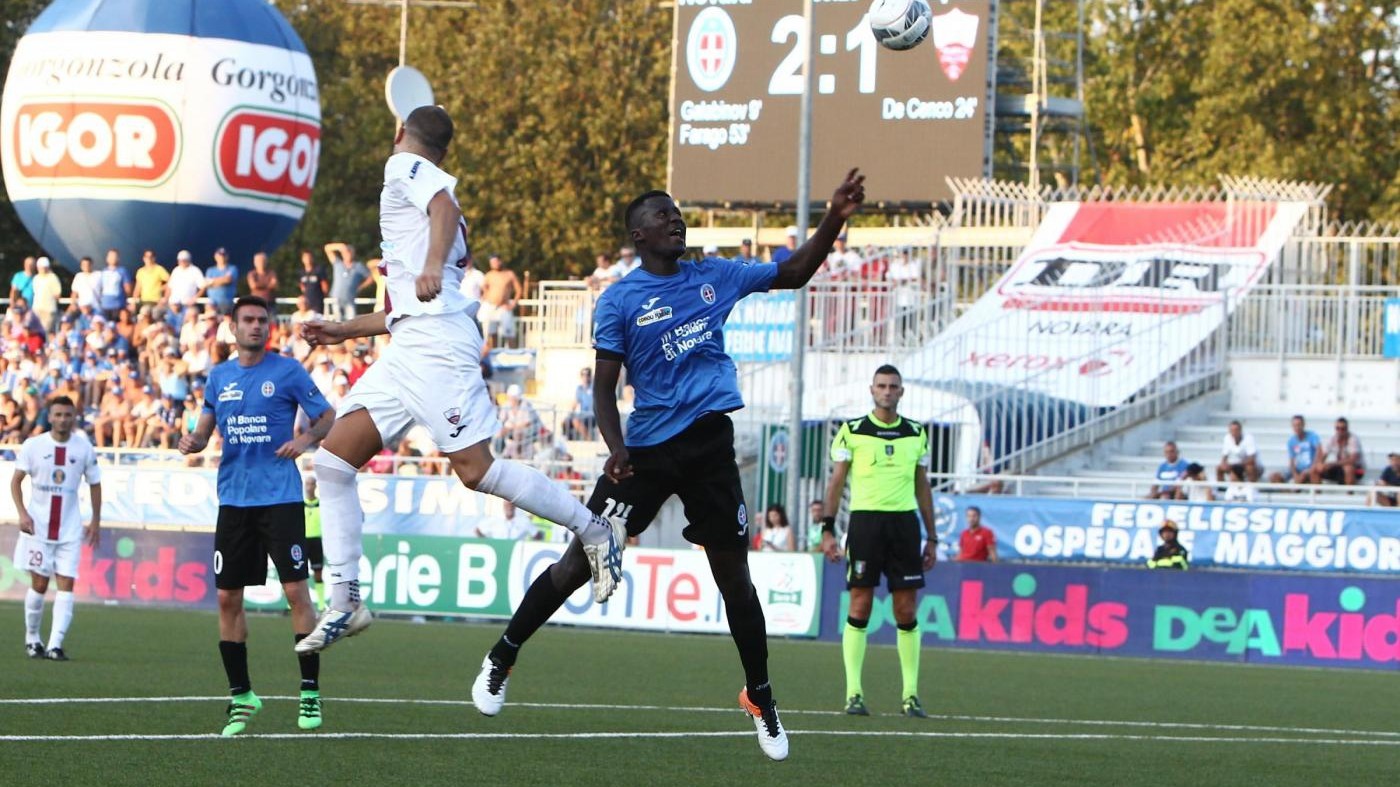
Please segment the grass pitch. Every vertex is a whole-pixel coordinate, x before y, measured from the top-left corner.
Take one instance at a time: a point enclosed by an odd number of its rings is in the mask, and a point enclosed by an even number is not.
[[[226,698],[213,613],[79,606],[67,645],[71,663],[31,662],[22,654],[22,609],[14,603],[0,605],[0,769],[17,783],[170,785],[298,781],[358,785],[431,784],[1044,784],[1390,784],[1400,768],[1400,678],[1397,674],[924,649],[921,692],[930,720],[899,716],[899,668],[893,647],[870,647],[864,683],[873,717],[855,718],[842,714],[844,683],[839,645],[804,641],[770,642],[772,677],[792,748],[789,761],[772,764],[759,751],[751,722],[736,708],[743,675],[728,637],[665,635],[549,627],[530,642],[511,679],[508,705],[498,718],[484,718],[470,705],[469,685],[502,624],[377,622],[371,630],[330,650],[321,661],[326,724],[318,733],[296,728],[297,668],[286,618],[250,616],[250,669],[265,706],[244,737],[219,740]]]

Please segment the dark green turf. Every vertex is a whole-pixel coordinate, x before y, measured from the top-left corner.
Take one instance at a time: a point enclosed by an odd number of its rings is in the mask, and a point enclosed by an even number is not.
[[[925,649],[921,694],[931,720],[898,717],[899,667],[893,647],[870,647],[864,680],[872,718],[845,717],[840,651],[836,644],[784,640],[771,643],[773,683],[793,741],[790,761],[770,764],[759,752],[751,725],[734,704],[743,676],[728,638],[548,628],[530,642],[509,686],[511,703],[649,705],[703,710],[617,710],[511,705],[492,720],[465,706],[336,702],[338,697],[468,700],[470,681],[500,626],[379,621],[368,633],[339,645],[323,657],[324,732],[441,733],[734,732],[739,737],[537,739],[325,740],[297,731],[294,700],[268,700],[245,739],[219,741],[0,742],[0,771],[10,783],[171,785],[302,782],[317,784],[927,784],[1156,784],[1363,785],[1392,783],[1400,769],[1400,722],[1394,710],[1400,686],[1394,674]],[[20,606],[1,603],[0,697],[217,696],[225,692],[212,613],[79,607],[68,643],[71,663],[30,662],[22,654]],[[223,726],[223,700],[160,703],[0,705],[0,735],[208,734]],[[296,694],[298,672],[286,618],[251,617],[250,663],[255,689],[264,696]],[[1048,736],[1016,738],[841,737],[801,733],[825,730],[894,731]],[[1200,737],[1209,741],[1074,739],[1075,735]],[[1270,730],[1140,726],[1141,722],[1267,726]],[[1365,739],[1389,745],[1340,745],[1307,742],[1323,738]],[[256,733],[298,734],[298,740],[257,739]],[[1243,742],[1238,738],[1287,738],[1297,743]],[[1306,732],[1301,727],[1352,732]]]

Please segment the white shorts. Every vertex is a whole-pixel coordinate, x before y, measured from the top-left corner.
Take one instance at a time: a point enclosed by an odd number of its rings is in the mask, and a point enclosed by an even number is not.
[[[467,312],[453,314],[410,316],[393,323],[391,331],[392,340],[378,359],[355,384],[338,409],[337,418],[362,408],[368,412],[386,446],[416,423],[426,428],[440,451],[452,453],[493,437],[498,430],[497,409],[484,382],[480,366],[482,335]]]
[[[13,560],[16,568],[31,574],[47,577],[57,574],[64,577],[75,578],[79,567],[82,543],[80,538],[64,542],[53,542],[40,539],[21,532],[15,548]]]
[[[484,329],[489,333],[494,333],[498,336],[505,338],[514,338],[516,332],[514,312],[504,306],[497,306],[481,301],[478,317]]]

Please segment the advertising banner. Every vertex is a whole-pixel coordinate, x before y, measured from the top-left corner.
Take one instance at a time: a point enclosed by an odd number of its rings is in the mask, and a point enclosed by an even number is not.
[[[751,294],[736,304],[724,326],[725,351],[737,362],[763,362],[785,360],[791,356],[796,318],[796,295],[793,290]]]
[[[445,616],[508,618],[537,576],[560,557],[565,545],[425,536],[366,536],[360,567],[361,594],[375,612]],[[632,549],[624,552],[624,579],[613,598],[605,605],[594,604],[588,585],[576,592],[553,618],[554,622],[610,628],[701,633],[728,633],[725,611],[702,550]],[[217,600],[212,570],[213,534],[110,529],[97,551],[84,547],[74,590],[79,601],[216,609]],[[816,556],[798,553],[753,553],[750,562],[753,580],[766,615],[770,635],[815,637],[818,630],[821,574]],[[12,562],[18,529],[0,527],[0,599],[21,600],[30,580]],[[270,563],[266,585],[245,589],[245,600],[249,608],[276,610],[286,608],[281,588]]]
[[[1247,573],[953,563],[940,565],[927,575],[929,585],[920,595],[917,617],[924,646],[1090,654],[1274,664],[1400,670],[1400,587],[1395,580]],[[840,642],[848,604],[842,565],[827,565],[821,639]],[[869,625],[870,641],[887,644],[895,642],[895,627],[888,595],[880,589]]]
[[[900,366],[918,370],[917,382],[990,383],[1094,407],[1112,407],[1123,403],[1184,360],[1218,328],[1270,266],[1307,208],[1303,203],[1231,203],[1057,203],[1052,206],[1017,261],[999,281],[917,358]]]
[[[1383,334],[1383,356],[1387,358],[1400,358],[1400,298],[1387,298],[1384,305]]]
[[[1192,567],[1219,567],[1315,572],[1400,573],[1400,509],[1303,507],[1257,504],[1196,503],[1161,501],[1098,501],[1082,499],[963,495],[935,497],[941,543],[948,556],[956,556],[958,537],[965,526],[967,507],[975,506],[981,509],[982,523],[996,535],[998,556],[1005,560],[1122,563],[1144,565],[1160,542],[1156,532],[1168,518],[1178,524],[1180,543],[1188,549]]]

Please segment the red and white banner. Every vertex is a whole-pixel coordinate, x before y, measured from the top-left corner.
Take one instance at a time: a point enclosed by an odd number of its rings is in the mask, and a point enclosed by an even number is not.
[[[1235,202],[1205,203],[1055,203],[1014,266],[913,363],[921,380],[991,383],[1099,407],[1120,405],[1184,359],[1214,332],[1270,266],[1307,208],[1303,203]]]

